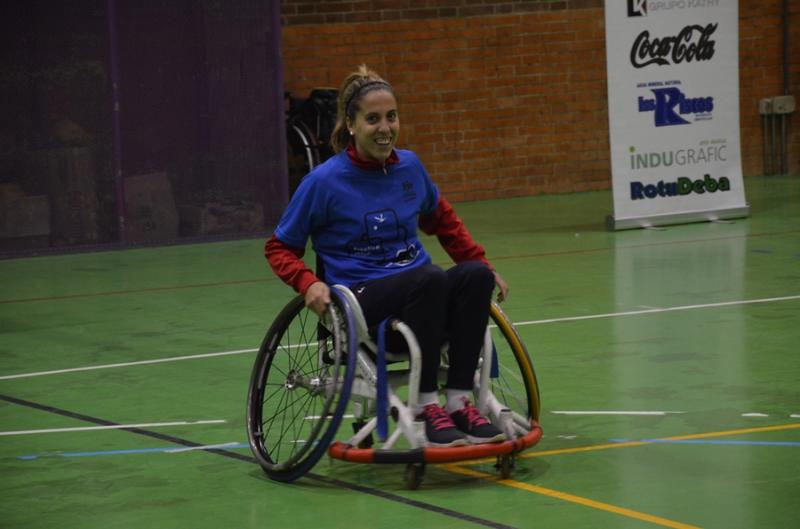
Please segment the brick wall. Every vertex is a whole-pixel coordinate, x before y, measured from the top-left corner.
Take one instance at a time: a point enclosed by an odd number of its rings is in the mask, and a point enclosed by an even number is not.
[[[282,0],[284,75],[287,89],[302,95],[315,86],[338,86],[345,75],[364,62],[392,83],[400,98],[401,146],[416,151],[443,191],[454,201],[603,189],[610,188],[610,175],[603,0],[481,0],[356,0],[352,1]],[[757,111],[758,99],[782,93],[781,42],[781,0],[740,0],[741,114],[744,174],[753,175],[762,173],[761,121]],[[791,125],[791,170],[799,170],[800,136]],[[800,3],[792,2],[792,39],[800,44]],[[791,75],[793,88],[800,84],[800,58],[794,54]]]
[[[760,99],[783,94],[783,9],[781,0],[739,0],[739,12],[740,110],[743,173],[747,176],[763,174],[763,153],[762,118],[758,113],[758,103]],[[789,0],[790,10],[790,32],[789,91],[800,101],[800,3],[795,0]],[[795,174],[800,170],[800,117],[796,111],[787,122],[789,134],[789,172]]]

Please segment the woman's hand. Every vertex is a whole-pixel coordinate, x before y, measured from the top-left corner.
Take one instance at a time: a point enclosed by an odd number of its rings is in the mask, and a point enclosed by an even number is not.
[[[312,284],[307,290],[304,297],[306,306],[318,315],[322,316],[328,306],[331,302],[330,293],[330,288],[323,282],[319,281]]]
[[[495,283],[499,290],[497,296],[497,302],[501,303],[507,299],[508,295],[509,289],[508,285],[499,274],[495,271],[493,271]]]

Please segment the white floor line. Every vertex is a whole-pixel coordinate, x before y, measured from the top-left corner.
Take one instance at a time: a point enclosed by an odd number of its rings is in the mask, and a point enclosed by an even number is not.
[[[173,362],[177,361],[192,360],[215,357],[251,353],[259,349],[243,349],[239,350],[173,357],[111,364],[99,365],[48,371],[35,372],[12,375],[0,376],[0,380],[6,380],[60,374],[114,368]]]
[[[800,299],[800,295],[788,296],[693,305],[649,309],[611,313],[518,322],[513,323],[515,327],[544,324],[627,316],[709,308],[796,300]],[[72,368],[57,370],[26,373],[0,376],[0,381],[86,371],[172,362],[250,353],[257,351],[257,349],[243,349],[230,351],[173,357],[139,361]],[[307,344],[299,344],[295,347],[303,346]]]
[[[669,414],[682,414],[687,412],[679,411],[628,411],[606,410],[580,411],[571,411],[551,411],[552,414],[573,415],[619,415],[642,416],[663,416]]]
[[[51,433],[58,433],[88,431],[105,430],[132,428],[147,428],[171,426],[184,426],[225,423],[226,420],[221,420],[178,421],[172,422],[146,423],[115,425],[65,428],[12,431],[0,432],[0,436],[22,435]]]
[[[321,416],[306,416],[305,415],[304,420],[318,420],[324,418]],[[347,419],[351,419],[355,418],[355,416],[351,414],[345,414],[341,417]],[[330,419],[330,416],[326,418]]]
[[[514,322],[515,327],[521,326],[585,320],[648,314],[689,310],[713,308],[741,305],[796,300],[800,300],[800,295],[787,296],[747,300],[691,305],[639,310],[581,316],[557,318],[522,322]]]

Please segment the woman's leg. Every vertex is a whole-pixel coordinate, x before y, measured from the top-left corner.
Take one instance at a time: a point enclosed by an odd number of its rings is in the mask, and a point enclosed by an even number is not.
[[[447,329],[449,340],[449,362],[448,377],[445,389],[447,396],[446,410],[457,429],[463,433],[470,442],[479,443],[500,442],[507,438],[505,433],[488,421],[471,402],[475,374],[488,320],[492,293],[494,286],[494,275],[488,267],[478,262],[466,262],[458,265],[447,271],[447,294],[448,298]]]
[[[445,387],[449,389],[469,391],[473,390],[474,376],[483,342],[488,319],[492,292],[494,288],[494,276],[490,269],[481,262],[471,261],[457,265],[446,271],[446,287],[448,303],[446,321],[446,331],[449,342],[449,359],[450,367]]]
[[[396,317],[408,325],[415,334],[421,350],[422,358],[421,378],[419,391],[427,393],[438,391],[437,375],[440,363],[440,352],[444,337],[447,302],[445,272],[437,266],[429,264],[383,278],[356,285],[352,288],[362,308],[368,326],[371,330],[388,317]],[[405,341],[398,332],[387,332],[387,345],[389,349],[401,347],[405,349]]]

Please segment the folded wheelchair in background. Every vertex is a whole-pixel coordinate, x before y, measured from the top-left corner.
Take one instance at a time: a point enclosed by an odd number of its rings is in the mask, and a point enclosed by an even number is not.
[[[406,464],[406,483],[412,489],[419,487],[426,463],[454,462],[496,456],[502,477],[508,477],[513,469],[516,454],[536,444],[542,436],[539,420],[540,400],[535,372],[527,351],[515,329],[498,305],[492,303],[490,314],[493,324],[487,330],[475,379],[475,402],[479,410],[508,435],[505,442],[441,448],[427,446],[423,423],[415,420],[412,410],[416,401],[420,372],[419,349],[412,331],[399,320],[390,320],[389,325],[406,339],[409,351],[398,354],[381,352],[369,336],[362,312],[352,292],[342,286],[331,288],[332,302],[322,319],[306,308],[302,296],[295,297],[280,313],[267,332],[256,359],[249,387],[247,409],[247,429],[250,446],[259,464],[271,479],[287,482],[295,480],[310,470],[326,451],[334,458],[352,462]],[[345,440],[333,441],[344,419],[352,422],[353,435]],[[447,359],[443,352],[442,377],[446,373]]]

